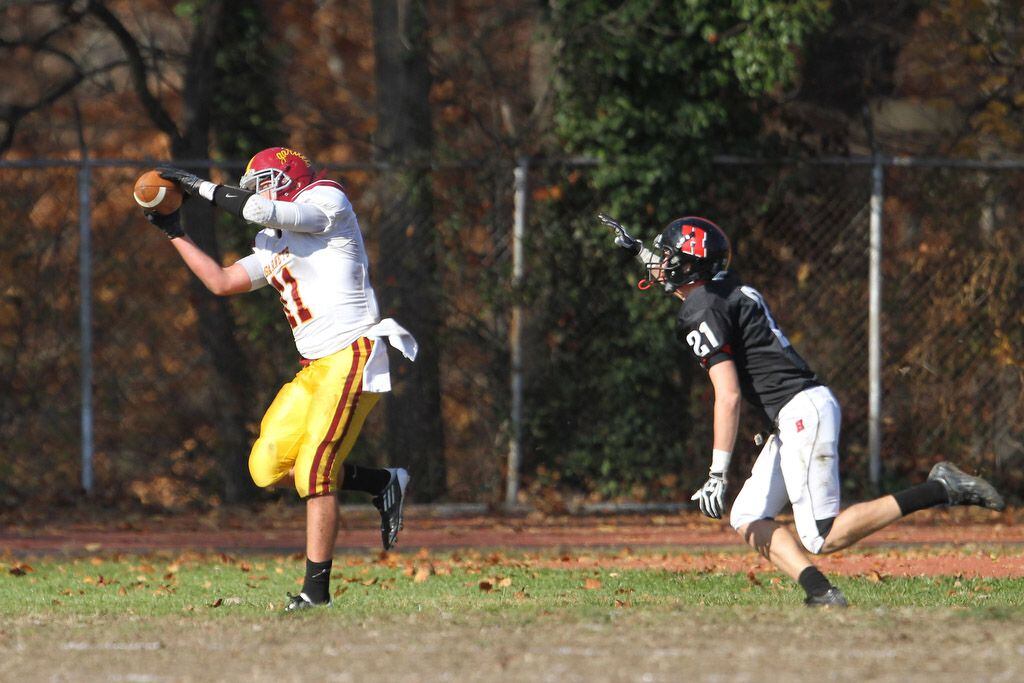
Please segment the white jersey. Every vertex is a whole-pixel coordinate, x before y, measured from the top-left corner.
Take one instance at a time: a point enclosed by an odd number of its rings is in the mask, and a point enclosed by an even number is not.
[[[255,237],[254,254],[241,262],[249,273],[254,289],[269,283],[277,289],[299,353],[305,358],[316,359],[335,353],[357,340],[380,320],[377,300],[369,278],[369,265],[359,225],[350,201],[338,183],[321,179],[301,191],[292,202],[297,205],[311,205],[324,213],[327,219],[314,212],[321,228],[313,233],[305,224],[283,230],[274,219],[273,206],[283,202],[261,202],[265,210],[257,222],[265,226]],[[247,209],[246,218],[251,218]]]

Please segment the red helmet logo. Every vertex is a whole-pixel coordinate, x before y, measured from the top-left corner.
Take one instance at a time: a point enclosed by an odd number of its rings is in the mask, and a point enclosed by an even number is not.
[[[677,247],[680,252],[689,254],[699,258],[705,258],[707,255],[706,247],[707,233],[703,228],[684,224],[681,228],[682,240]]]

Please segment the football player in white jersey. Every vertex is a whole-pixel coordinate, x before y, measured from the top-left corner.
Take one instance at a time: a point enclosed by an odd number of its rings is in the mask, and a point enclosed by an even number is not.
[[[370,283],[368,261],[356,215],[341,185],[317,174],[307,157],[292,149],[277,147],[261,151],[250,160],[238,187],[215,184],[186,171],[168,166],[157,168],[163,177],[177,183],[188,196],[205,200],[260,227],[251,254],[226,267],[211,258],[183,232],[178,212],[165,216],[147,212],[147,219],[165,232],[187,266],[212,293],[223,296],[248,292],[270,284],[278,291],[303,366],[293,380],[283,386],[267,410],[249,457],[249,470],[257,486],[268,487],[280,482],[291,483],[307,505],[306,574],[302,591],[288,600],[287,611],[330,604],[329,581],[338,521],[337,490],[360,490],[371,494],[380,514],[384,550],[391,548],[402,525],[403,505],[409,474],[404,468],[359,468],[345,463],[365,420],[382,392],[391,390],[386,345],[390,343],[413,361],[417,348],[413,337],[392,319],[381,320],[373,288]]]
[[[812,563],[803,550],[815,555],[836,552],[912,512],[939,505],[974,505],[1002,511],[1005,502],[991,484],[946,462],[937,463],[924,483],[840,510],[838,451],[841,416],[839,403],[783,334],[761,294],[730,269],[731,246],[724,232],[710,220],[691,216],[671,221],[655,240],[653,252],[632,237],[614,220],[599,214],[599,219],[616,231],[615,243],[638,257],[648,270],[647,283],[661,283],[665,292],[681,300],[676,333],[707,372],[714,391],[712,458],[707,481],[692,497],[707,517],[723,517],[729,466],[737,438],[741,396],[760,414],[771,433],[733,504],[729,522],[747,543],[799,583],[807,593],[805,603],[812,607],[846,607],[846,598]],[[798,539],[774,519],[787,503],[791,504]]]

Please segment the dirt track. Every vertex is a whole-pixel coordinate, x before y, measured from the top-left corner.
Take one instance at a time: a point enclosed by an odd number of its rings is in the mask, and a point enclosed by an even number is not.
[[[735,612],[719,609],[697,608],[675,613],[618,611],[607,618],[579,622],[555,615],[541,617],[531,624],[485,624],[416,613],[404,619],[341,625],[326,618],[233,620],[227,629],[224,620],[173,619],[132,621],[104,618],[81,623],[20,621],[6,634],[0,633],[0,679],[14,681],[150,681],[154,683],[202,681],[379,681],[398,682],[445,681],[589,683],[596,681],[671,683],[682,681],[737,681],[934,683],[938,681],[1019,681],[1024,674],[1021,650],[1024,628],[1018,621],[976,621],[954,611],[891,610],[832,613],[762,610]]]
[[[581,516],[555,515],[442,517],[429,508],[410,507],[397,551],[481,549],[547,550],[564,557],[573,565],[640,566],[679,570],[767,571],[768,565],[743,547],[728,525],[690,513],[658,515]],[[117,517],[59,524],[7,520],[0,530],[0,553],[7,556],[196,550],[273,553],[302,551],[303,536],[303,508],[292,506],[255,513],[224,511],[205,516]],[[859,543],[857,550],[818,559],[823,568],[834,573],[883,575],[960,574],[967,576],[1024,576],[1024,524],[1017,524],[1014,510],[999,514],[976,510],[958,509],[922,513],[894,525]],[[373,509],[347,508],[338,542],[338,552],[373,552],[381,547]],[[892,546],[902,546],[901,553],[885,552]],[[596,551],[619,548],[618,553]]]

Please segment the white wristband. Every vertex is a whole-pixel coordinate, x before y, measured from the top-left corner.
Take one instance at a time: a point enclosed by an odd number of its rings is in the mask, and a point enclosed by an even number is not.
[[[710,472],[724,475],[727,471],[731,460],[732,454],[730,451],[721,450],[717,449],[713,449],[712,456],[712,463],[710,468]]]
[[[205,199],[212,202],[217,184],[207,181],[203,181],[198,188],[198,194]]]

